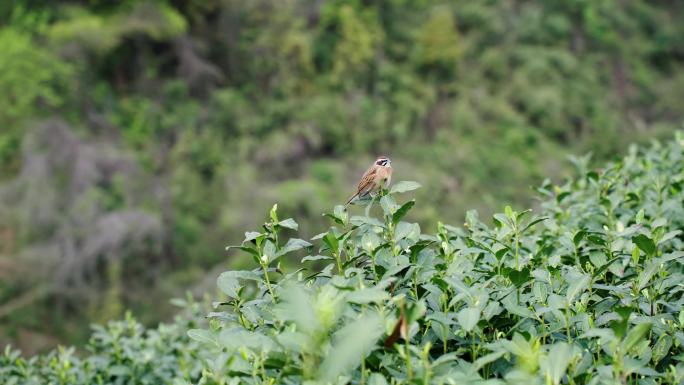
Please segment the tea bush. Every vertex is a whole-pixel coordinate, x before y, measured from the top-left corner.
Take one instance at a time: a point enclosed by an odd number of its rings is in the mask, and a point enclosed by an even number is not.
[[[160,325],[154,329],[147,329],[135,320],[129,313],[124,320],[109,323],[105,326],[93,325],[93,333],[86,347],[87,353],[80,352],[73,348],[60,348],[47,354],[26,359],[21,356],[19,352],[6,347],[3,354],[0,354],[0,385],[40,385],[141,384],[165,384],[176,385],[194,383],[200,378],[202,368],[199,356],[201,352],[199,344],[186,336],[187,329],[201,326],[199,314],[201,308],[196,304],[189,304],[190,315],[178,316],[173,323]]]
[[[680,384],[684,381],[683,243],[684,211],[684,135],[666,144],[654,142],[649,149],[632,147],[627,157],[600,170],[588,168],[588,157],[573,159],[580,176],[559,186],[546,181],[538,190],[543,198],[538,215],[509,208],[493,216],[493,226],[488,226],[472,211],[461,228],[437,222],[435,234],[424,233],[419,225],[404,220],[416,201],[400,199],[420,186],[414,182],[399,182],[365,209],[365,215],[349,214],[364,209],[339,206],[326,215],[334,225],[310,241],[285,236],[299,227],[293,219],[279,217],[276,205],[260,231],[248,232],[243,243],[234,247],[253,259],[256,270],[223,272],[217,282],[226,300],[216,302],[207,322],[201,321],[201,306],[190,303],[190,316],[178,317],[174,323],[146,330],[131,317],[96,328],[85,353],[65,348],[27,360],[8,347],[0,358],[0,384],[317,384]],[[281,262],[303,254],[300,269]]]
[[[648,149],[631,148],[627,157],[600,170],[588,169],[588,158],[574,159],[580,176],[559,186],[546,181],[538,190],[544,198],[539,215],[506,207],[504,213],[494,214],[492,228],[481,221],[475,212],[469,212],[462,228],[439,223],[435,234],[424,233],[419,225],[403,220],[416,201],[400,201],[401,194],[419,187],[415,182],[399,182],[378,199],[381,216],[353,215],[341,205],[326,215],[334,225],[310,241],[285,237],[299,227],[292,218],[280,219],[275,205],[261,231],[249,232],[237,248],[252,258],[259,268],[249,271],[227,271],[218,278],[218,286],[228,300],[216,303],[209,327],[187,332],[211,354],[204,364],[201,384],[349,383],[358,384],[452,383],[457,384],[642,384],[681,383],[684,378],[683,288],[684,166],[682,134],[668,144],[655,143]],[[306,254],[299,269],[286,271],[280,261],[292,253]]]

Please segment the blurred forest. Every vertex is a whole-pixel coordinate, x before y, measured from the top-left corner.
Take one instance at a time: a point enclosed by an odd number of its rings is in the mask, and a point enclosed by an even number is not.
[[[325,222],[320,214],[348,198],[358,177],[378,154],[392,157],[396,180],[416,180],[424,186],[417,196],[423,203],[411,218],[422,223],[442,219],[456,224],[470,207],[486,215],[508,203],[530,208],[529,191],[547,176],[562,177],[569,166],[567,155],[589,153],[600,160],[619,156],[629,143],[671,136],[684,120],[684,2],[632,0],[505,1],[471,0],[269,0],[47,1],[1,1],[0,7],[0,346],[11,342],[29,353],[62,343],[79,343],[91,333],[87,324],[117,318],[130,308],[144,323],[153,324],[174,314],[168,298],[213,287],[215,274],[241,262],[224,253],[224,245],[238,243],[276,201],[283,215],[298,217],[303,237]]]

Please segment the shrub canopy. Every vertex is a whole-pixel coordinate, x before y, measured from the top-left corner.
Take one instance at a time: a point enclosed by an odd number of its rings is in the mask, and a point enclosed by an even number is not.
[[[4,384],[32,383],[79,384],[174,383],[225,384],[366,383],[569,384],[680,383],[684,374],[682,359],[684,316],[682,309],[684,198],[684,136],[664,144],[654,142],[649,149],[632,147],[626,157],[599,170],[588,168],[588,158],[575,159],[579,176],[561,185],[544,184],[537,189],[544,199],[537,214],[505,207],[504,213],[494,214],[492,227],[481,221],[475,212],[469,212],[462,228],[438,223],[434,234],[405,219],[416,201],[405,199],[406,193],[420,187],[414,182],[398,182],[361,215],[351,214],[364,209],[338,206],[326,215],[334,225],[309,241],[285,237],[299,227],[293,219],[279,217],[276,204],[260,231],[246,232],[243,244],[234,247],[253,259],[257,269],[222,273],[217,283],[226,300],[215,303],[208,325],[198,327],[186,319],[145,332],[132,319],[95,330],[87,358],[77,358],[69,348],[27,360],[8,349],[0,359],[0,382]],[[281,264],[282,258],[304,255],[297,269]]]

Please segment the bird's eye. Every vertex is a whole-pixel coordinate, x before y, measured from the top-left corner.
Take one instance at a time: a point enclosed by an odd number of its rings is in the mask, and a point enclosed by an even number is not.
[[[381,159],[376,162],[376,164],[382,166],[386,166],[388,162],[387,159]]]

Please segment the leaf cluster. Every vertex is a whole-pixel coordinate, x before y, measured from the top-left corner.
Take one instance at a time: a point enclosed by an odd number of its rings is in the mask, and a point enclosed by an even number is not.
[[[313,245],[301,240],[279,241],[278,219],[274,209],[269,223],[259,235],[249,233],[241,247],[261,264],[257,270],[225,272],[217,282],[229,299],[216,305],[209,328],[189,331],[192,337],[205,343],[205,348],[214,352],[201,383],[375,383],[572,384],[677,383],[682,382],[684,330],[682,304],[684,208],[682,198],[684,159],[680,134],[678,140],[631,152],[629,156],[600,170],[588,171],[562,185],[544,184],[537,190],[546,197],[539,215],[506,207],[503,213],[495,214],[493,228],[479,219],[476,212],[469,212],[463,228],[438,223],[436,233],[424,233],[418,224],[404,221],[415,201],[397,202],[400,193],[419,187],[402,181],[379,199],[381,216],[352,215],[340,205],[327,215],[335,225],[312,239]],[[272,266],[273,256],[290,252],[286,245],[293,243],[315,253],[303,257],[301,268],[287,273]]]

